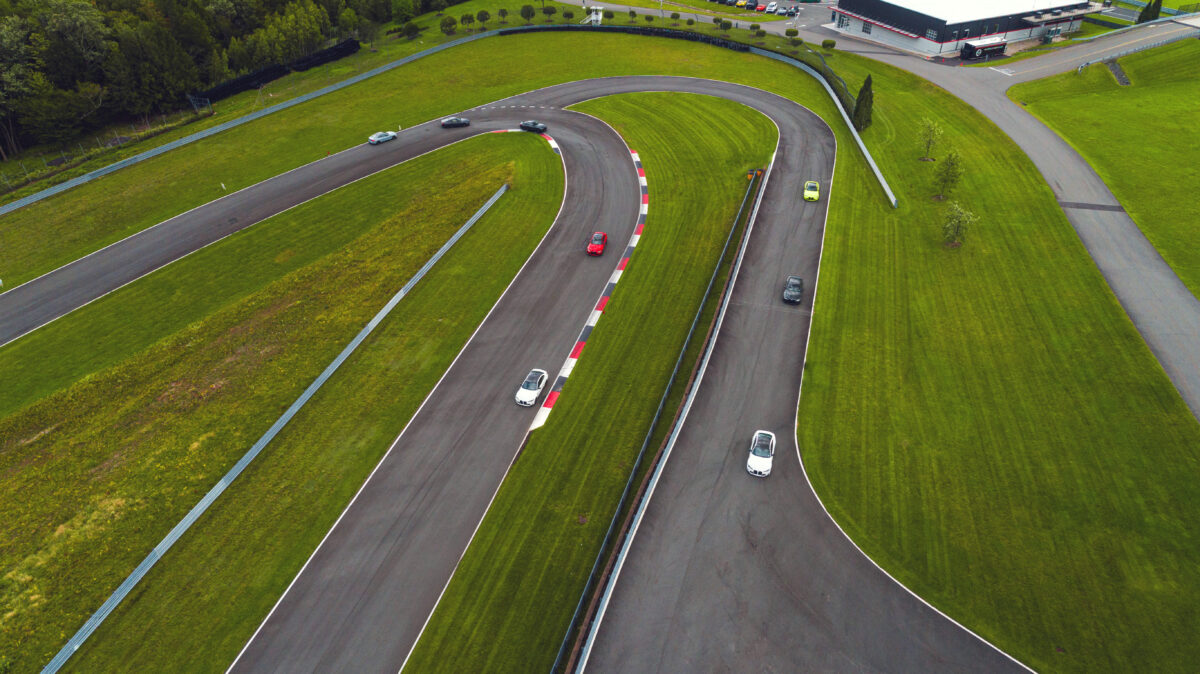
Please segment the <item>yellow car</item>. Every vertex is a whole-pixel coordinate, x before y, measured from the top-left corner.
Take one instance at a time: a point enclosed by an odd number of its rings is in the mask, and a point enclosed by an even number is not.
[[[818,201],[820,196],[819,191],[819,184],[815,181],[807,181],[804,186],[804,190],[803,197],[805,201]]]
[[[747,1],[748,0],[738,0],[735,4],[736,7],[742,7],[742,8],[746,7]]]

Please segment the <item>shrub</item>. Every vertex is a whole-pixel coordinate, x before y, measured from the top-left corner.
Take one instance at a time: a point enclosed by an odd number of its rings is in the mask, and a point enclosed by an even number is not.
[[[506,18],[508,15],[508,10],[504,8],[498,9],[498,15],[502,23],[507,23]]]
[[[420,32],[420,28],[414,23],[410,21],[403,26],[403,34],[411,40],[418,36]]]
[[[821,44],[822,48],[829,50],[834,49],[836,45],[836,41],[832,39],[824,39]]]
[[[615,13],[611,10],[604,10],[603,15],[605,19],[612,19],[615,17]]]
[[[447,16],[441,20],[440,27],[443,33],[447,35],[452,35],[455,31],[457,25],[457,21],[453,17]]]
[[[542,13],[547,16],[546,21],[549,22],[552,20],[553,15],[557,12],[557,8],[552,6],[542,7]]]
[[[803,40],[798,37],[793,37],[789,39],[789,42],[792,46],[797,47],[803,44]]]
[[[759,24],[752,24],[748,27],[750,31],[757,31],[761,28]]]
[[[677,20],[680,18],[680,14],[676,12],[671,14],[670,18],[673,20]]]
[[[573,11],[569,10],[564,10],[562,14],[563,18],[567,20],[572,20],[575,16]]]
[[[693,26],[695,22],[693,18],[690,18],[686,20],[686,25],[691,26]]]
[[[766,31],[762,29],[758,29],[760,30],[755,31],[755,36],[761,39],[765,37],[766,33]]]
[[[798,29],[794,28],[790,28],[785,30],[785,35],[788,37],[796,37],[798,34]]]
[[[654,16],[648,14],[644,16],[645,21],[648,23],[652,23],[654,19]]]
[[[532,5],[523,5],[520,10],[520,14],[523,19],[527,22],[531,21],[535,15],[536,11]]]
[[[732,22],[727,20],[720,21],[720,30],[728,32],[732,27]]]

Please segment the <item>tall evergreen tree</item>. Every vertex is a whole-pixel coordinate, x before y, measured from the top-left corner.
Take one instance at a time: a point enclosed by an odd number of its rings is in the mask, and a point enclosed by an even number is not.
[[[868,75],[858,94],[852,116],[855,128],[860,132],[869,127],[872,122],[873,94],[872,85],[872,77]]]

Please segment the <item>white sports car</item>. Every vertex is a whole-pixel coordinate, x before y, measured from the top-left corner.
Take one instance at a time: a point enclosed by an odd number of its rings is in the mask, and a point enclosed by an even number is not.
[[[776,441],[775,435],[769,431],[757,430],[752,438],[746,467],[749,474],[759,477],[767,477],[771,472]]]

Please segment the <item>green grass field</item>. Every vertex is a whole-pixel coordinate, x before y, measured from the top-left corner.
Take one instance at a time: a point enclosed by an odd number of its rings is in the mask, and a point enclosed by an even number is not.
[[[1200,298],[1200,215],[1195,208],[1196,190],[1200,182],[1200,130],[1194,117],[1200,93],[1195,72],[1200,68],[1200,41],[1186,40],[1122,58],[1120,62],[1133,85],[1120,86],[1104,63],[1091,66],[1078,75],[1072,72],[1014,86],[1007,94],[1056,131],[1090,162],[1151,242],[1193,293]],[[1147,120],[1154,130],[1149,135],[1139,120]]]
[[[1200,658],[1193,635],[1200,588],[1200,543],[1187,533],[1199,515],[1200,489],[1195,478],[1200,438],[1198,425],[1120,308],[1032,164],[1005,135],[964,103],[906,73],[837,53],[832,65],[856,85],[870,67],[875,85],[875,124],[863,135],[898,195],[900,210],[881,209],[845,184],[856,176],[838,162],[799,416],[800,451],[818,492],[838,521],[874,559],[923,597],[1038,671],[1186,671]],[[929,200],[936,163],[921,162],[916,130],[923,116],[938,120],[947,132],[939,155],[954,146],[963,156],[968,176],[953,197],[982,217],[959,250],[942,246],[939,222],[944,205]]]
[[[935,86],[852,55],[834,51],[829,60],[855,89],[869,71],[876,84],[875,125],[864,135],[902,201],[900,211],[889,209],[838,122],[839,154],[821,284],[800,418],[802,451],[823,499],[846,528],[881,564],[939,607],[1038,669],[1122,670],[1150,661],[1164,671],[1199,659],[1186,628],[1195,621],[1197,549],[1185,533],[1195,513],[1194,468],[1200,430],[1124,315],[1030,162],[995,128]],[[124,172],[142,207],[178,212],[210,197],[181,190],[234,174],[245,184],[352,143],[387,119],[426,120],[533,87],[584,77],[623,74],[682,74],[748,83],[791,97],[836,122],[835,109],[814,81],[781,64],[700,45],[625,36],[542,35],[500,38],[456,49],[299,108],[205,141],[193,156],[185,149]],[[214,643],[209,669],[239,647],[325,530],[316,520],[289,532],[296,541],[265,541],[280,552],[269,564],[247,553],[222,577],[225,561],[198,538],[185,540],[157,569],[128,613],[118,612],[89,648],[102,649],[105,639],[142,644],[145,620],[164,601],[180,601],[181,610],[155,620],[154,648],[134,648],[145,669],[174,669],[196,649],[174,649],[172,636],[192,645]],[[959,250],[939,246],[939,204],[927,201],[933,164],[919,163],[914,129],[923,115],[938,119],[967,161],[969,176],[960,192],[966,205],[986,216]],[[155,575],[168,565],[210,572],[165,591]],[[92,209],[116,209],[121,205],[83,187],[60,198],[88,201]],[[505,64],[533,61],[541,67],[516,79]],[[247,480],[240,497],[255,504],[265,492]],[[45,640],[57,646],[77,624]],[[41,215],[53,224],[60,211],[48,207]],[[124,661],[115,647],[104,662]],[[116,217],[113,228],[132,226]]]
[[[477,138],[362,180],[209,246],[50,325],[0,352],[5,381],[24,381],[19,361],[78,360],[64,367],[97,371],[0,419],[2,493],[22,496],[1,501],[0,651],[15,660],[15,671],[36,671],[186,511],[198,500],[434,251],[506,180],[514,187],[447,255],[159,566],[72,663],[85,670],[162,669],[162,656],[183,656],[166,669],[221,668],[227,664],[471,333],[548,227],[562,197],[561,163],[540,139],[520,133]],[[88,343],[107,349],[102,367],[88,360]],[[128,616],[146,629],[114,629]],[[453,193],[433,188],[446,180],[457,185]],[[444,292],[464,299],[447,307]],[[238,602],[248,592],[259,602]]]
[[[575,106],[612,124],[641,156],[652,196],[645,234],[544,429],[534,433],[504,483],[407,665],[414,671],[547,671],[551,666],[627,478],[659,402],[745,190],[746,169],[765,166],[778,136],[770,120],[736,103],[698,96],[654,93],[610,97]],[[698,137],[692,132],[710,119],[739,119],[723,133]],[[648,108],[657,111],[652,119],[643,113]]]

